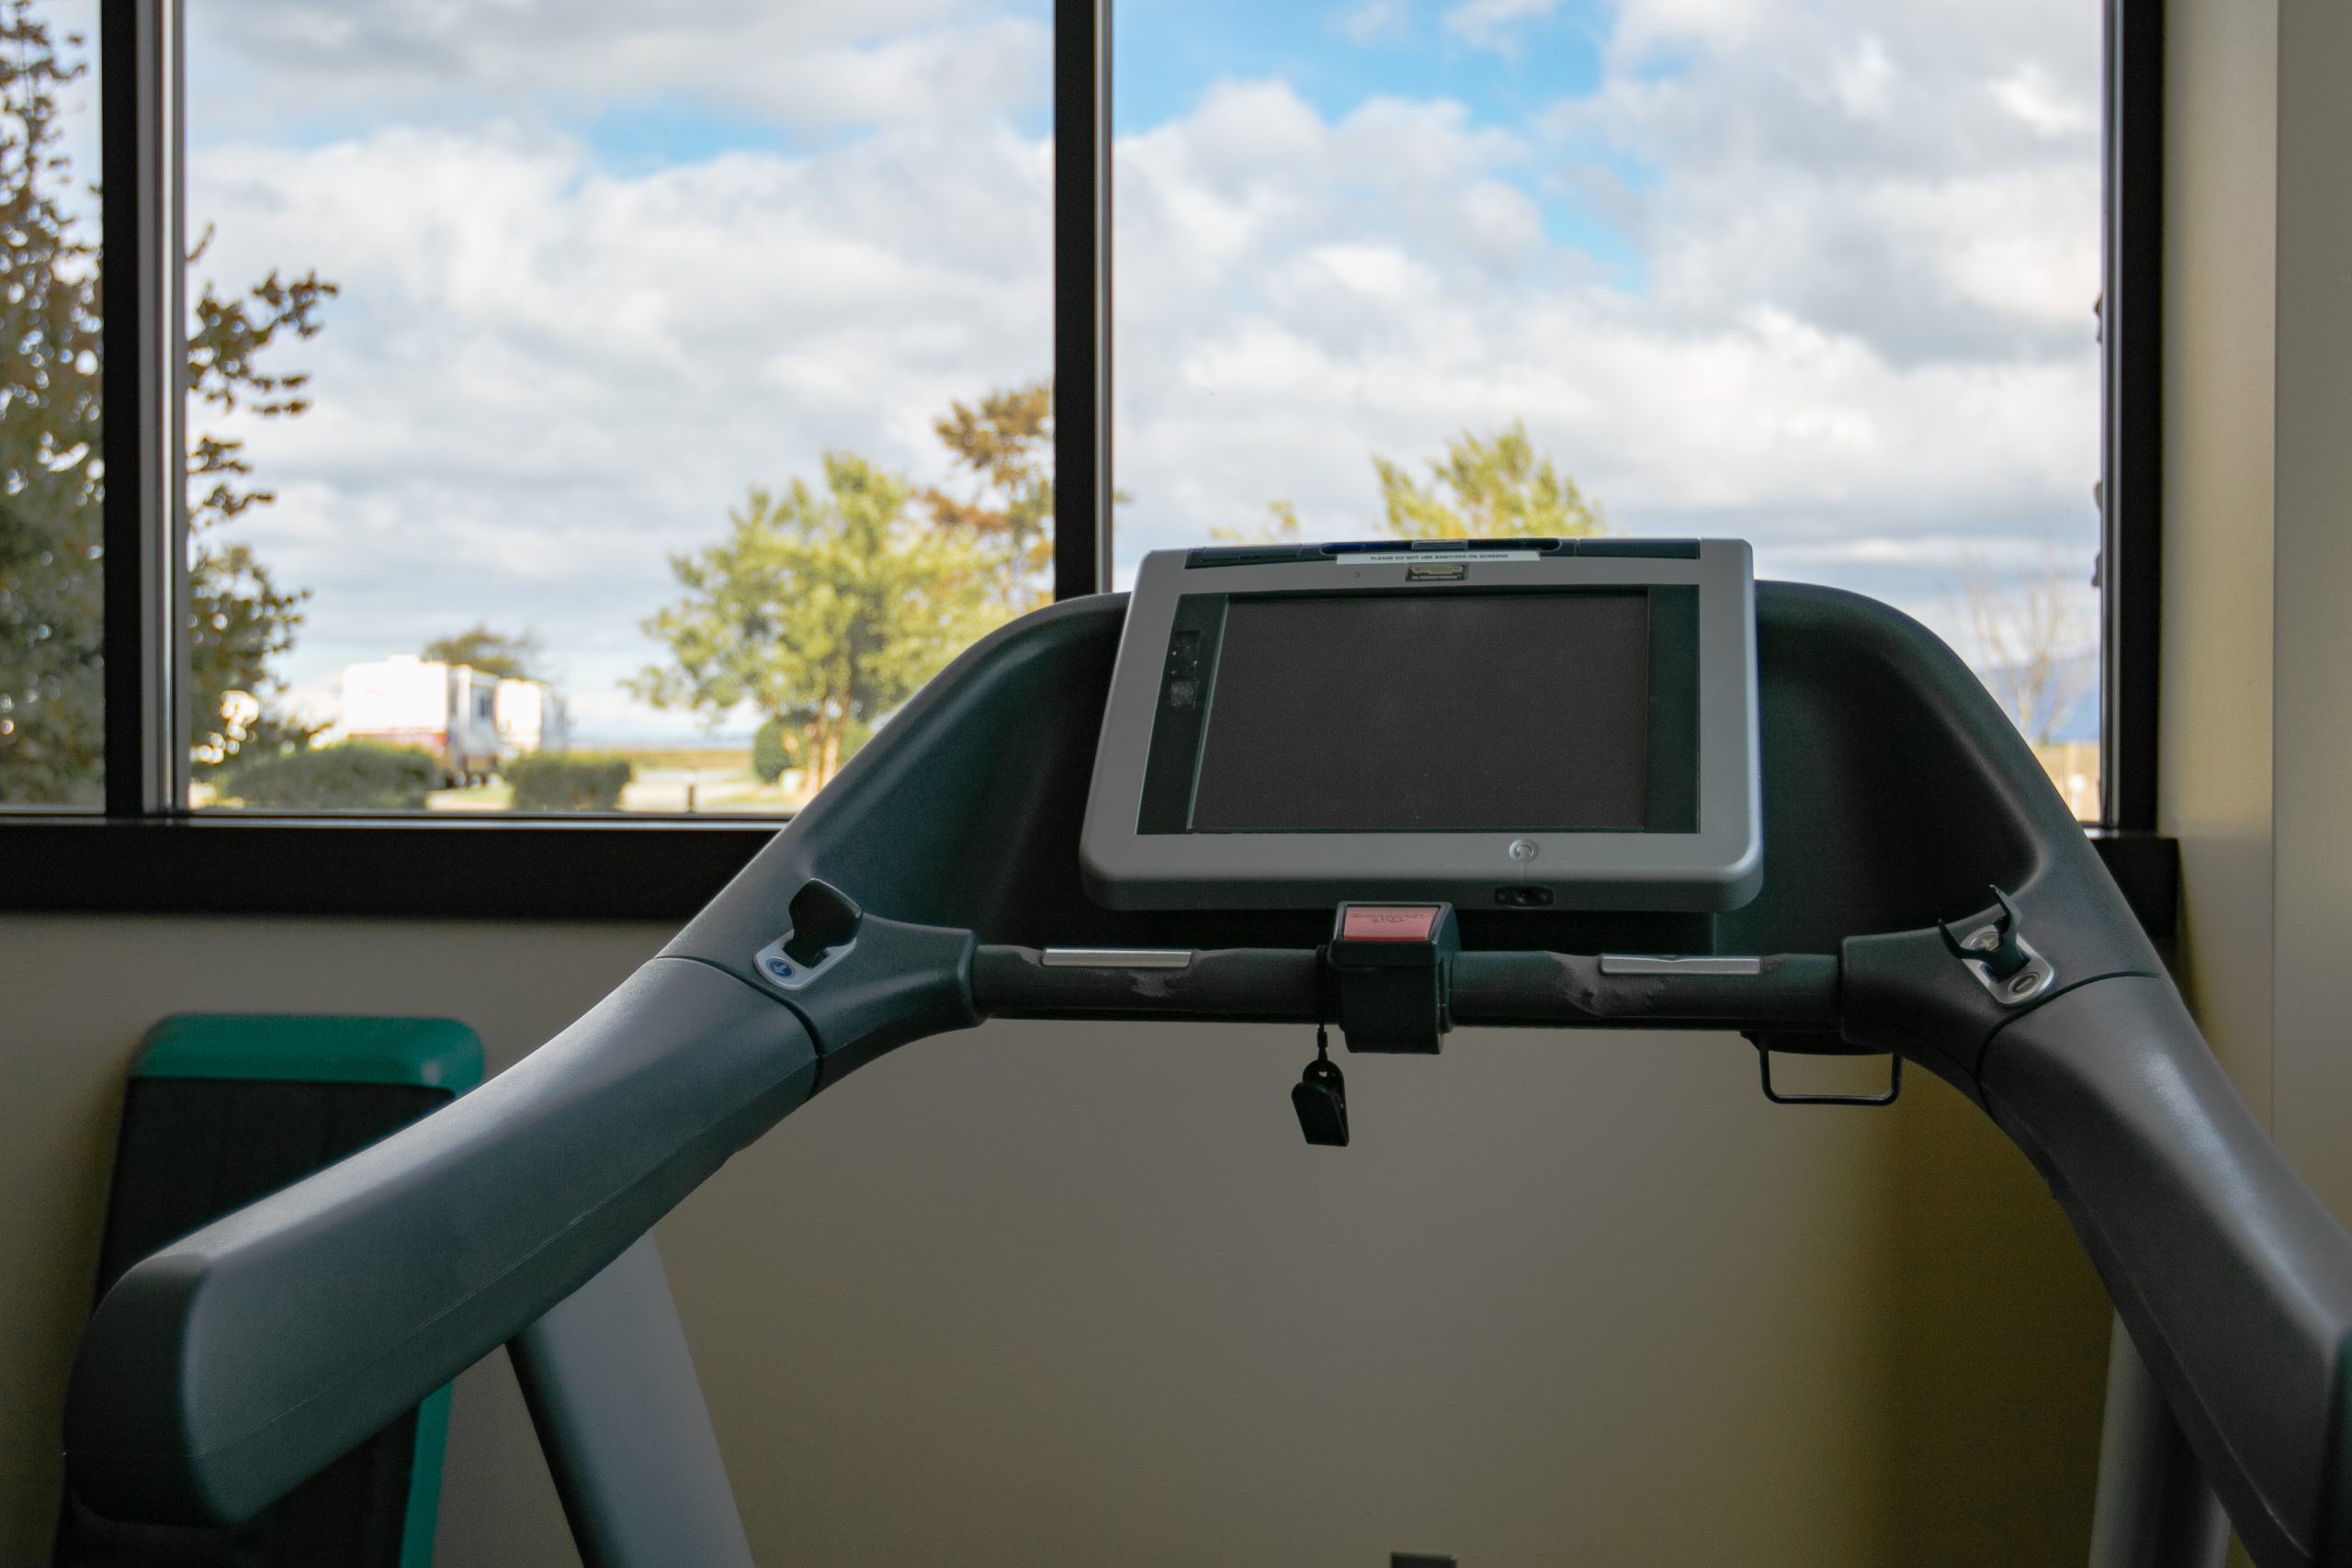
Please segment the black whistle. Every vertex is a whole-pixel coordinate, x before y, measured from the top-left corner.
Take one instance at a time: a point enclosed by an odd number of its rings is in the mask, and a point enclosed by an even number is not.
[[[1322,1033],[1318,1029],[1318,1056],[1307,1065],[1291,1095],[1305,1140],[1309,1145],[1343,1147],[1349,1145],[1349,1129],[1343,1075],[1324,1051]]]

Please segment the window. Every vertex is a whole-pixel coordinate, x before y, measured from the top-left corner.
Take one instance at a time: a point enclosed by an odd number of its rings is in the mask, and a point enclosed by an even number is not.
[[[190,242],[190,558],[199,602],[188,713],[194,807],[782,812],[819,786],[907,694],[981,632],[1051,592],[1051,14],[1018,0],[878,7],[860,5],[446,8],[379,0],[317,10],[254,0],[187,0],[185,172]]]
[[[1408,0],[1262,9],[1141,0],[934,0],[884,7],[707,0],[616,21],[605,7],[270,6],[266,0],[158,0],[112,10],[100,38],[91,0],[0,0],[17,62],[43,25],[60,66],[53,193],[88,251],[58,250],[40,287],[113,322],[96,355],[110,399],[100,432],[88,362],[71,356],[98,459],[0,410],[8,495],[73,491],[64,513],[0,505],[0,681],[21,734],[32,669],[70,623],[30,596],[75,597],[74,705],[86,761],[48,781],[0,747],[9,908],[673,917],[697,908],[807,787],[888,717],[890,694],[762,691],[724,656],[746,628],[773,642],[782,601],[719,555],[766,487],[757,549],[839,527],[853,498],[900,550],[928,538],[982,572],[975,620],[918,644],[914,672],[1024,597],[1116,585],[1142,550],[1203,535],[1584,523],[1627,532],[1745,534],[1768,573],[1849,583],[1922,614],[1989,672],[2074,694],[2096,646],[2103,766],[2082,739],[2092,699],[2050,704],[2061,785],[2106,791],[2101,848],[2161,920],[2174,863],[2154,829],[2162,42],[2157,0],[2104,0],[2104,96],[2091,9],[1840,0],[1801,7]],[[385,783],[345,714],[358,705],[422,699],[435,721]],[[2080,627],[2094,468],[2106,486],[2097,642]],[[316,758],[368,761],[325,803]],[[76,533],[63,558],[28,546],[63,514]],[[2086,336],[2091,294],[2104,296],[2102,359]],[[99,222],[117,241],[91,288]]]
[[[1115,423],[1119,581],[1145,551],[1210,537],[1601,532],[1748,538],[1761,575],[1831,583],[1886,599],[1928,622],[1967,657],[2016,719],[2081,818],[2098,818],[2098,556],[2101,21],[2095,4],[1779,0],[1731,7],[1585,1],[1377,0],[1275,7],[1223,0],[1114,0]]]
[[[0,808],[97,807],[104,797],[106,751],[100,365],[99,213],[96,193],[97,128],[95,0],[37,6],[16,0],[0,9],[0,205],[9,217],[0,260]]]

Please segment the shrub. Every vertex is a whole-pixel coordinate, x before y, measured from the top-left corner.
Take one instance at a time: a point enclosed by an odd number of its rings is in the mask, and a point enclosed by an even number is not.
[[[750,764],[752,772],[763,785],[774,786],[792,764],[784,722],[772,716],[760,726],[752,740]]]
[[[540,753],[521,755],[508,761],[500,771],[512,789],[511,809],[549,811],[610,811],[617,809],[622,790],[634,777],[634,765],[625,758],[590,753]]]
[[[424,750],[368,741],[347,741],[319,748],[303,747],[257,756],[242,753],[218,776],[220,792],[259,809],[422,809],[441,774],[439,761]]]

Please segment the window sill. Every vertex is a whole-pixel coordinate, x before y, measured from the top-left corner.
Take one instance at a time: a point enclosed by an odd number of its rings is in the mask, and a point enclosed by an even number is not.
[[[28,813],[0,818],[0,912],[340,916],[421,919],[683,920],[699,909],[783,825],[776,818],[287,817],[240,814],[122,821],[96,817]]]
[[[784,823],[774,818],[428,816],[308,818],[244,814],[120,822],[94,816],[29,812],[0,816],[0,912],[682,921],[701,908]],[[2167,836],[2092,829],[2089,838],[2154,941],[2167,947],[2176,932],[2179,886],[2178,844]]]

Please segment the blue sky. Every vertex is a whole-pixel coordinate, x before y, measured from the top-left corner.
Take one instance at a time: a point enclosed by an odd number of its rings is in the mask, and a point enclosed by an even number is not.
[[[1947,623],[1957,559],[2030,575],[2054,546],[2072,575],[2094,532],[2097,5],[2015,0],[1347,0],[1328,5],[1124,0],[1115,15],[1119,479],[1137,499],[1122,517],[1120,558],[1259,523],[1282,498],[1320,536],[1364,533],[1376,520],[1368,454],[1425,457],[1456,432],[1523,422],[1628,532],[1747,536],[1767,572],[1843,582]],[[850,446],[922,481],[944,477],[929,422],[948,401],[1042,375],[1051,364],[1047,10],[1026,0],[680,0],[653,13],[626,0],[518,0],[499,7],[215,0],[190,11],[190,212],[220,231],[209,265],[223,281],[316,264],[345,289],[302,356],[319,395],[314,414],[247,432],[280,504],[240,525],[265,558],[315,595],[289,673],[308,681],[477,618],[538,628],[590,728],[619,735],[684,728],[619,695],[618,682],[655,653],[636,625],[672,592],[665,556],[710,539],[746,485],[811,472],[822,447]]]
[[[1505,130],[1600,85],[1609,8],[1585,1],[1520,18],[1485,43],[1446,25],[1442,6],[1408,0],[1361,0],[1356,5],[1252,5],[1246,0],[1123,0],[1114,14],[1114,135],[1129,136],[1181,118],[1219,81],[1280,80],[1329,118],[1340,118],[1374,97],[1457,102],[1476,126]],[[805,154],[838,141],[873,134],[869,125],[798,126],[690,88],[620,94],[553,90],[499,96],[463,91],[438,96],[434,113],[485,123],[521,111],[581,136],[604,167],[626,174],[700,162],[729,152]],[[364,134],[386,122],[388,104],[346,96],[271,109],[273,73],[223,39],[197,27],[190,42],[191,138],[198,146],[237,137],[261,122],[281,145],[319,147]],[[1508,175],[1539,208],[1551,242],[1592,254],[1622,286],[1638,286],[1640,252],[1575,191],[1532,164]],[[1042,90],[1007,107],[1007,122],[1041,140],[1050,131],[1051,98]],[[1638,160],[1596,145],[1587,157],[1611,178],[1637,186],[1649,175]],[[1049,26],[1049,6],[1011,4],[994,9]]]
[[[1328,119],[1341,119],[1372,99],[1446,100],[1461,105],[1476,127],[1509,131],[1563,99],[1583,97],[1600,85],[1609,9],[1588,1],[1519,19],[1503,37],[1483,45],[1445,26],[1443,7],[1404,0],[1371,0],[1332,6],[1250,4],[1248,0],[1121,0],[1113,21],[1114,136],[1132,135],[1182,118],[1220,80],[1281,80]],[[1553,243],[1591,254],[1621,286],[1638,287],[1639,250],[1572,191],[1532,163],[1508,177],[1541,209],[1545,234]],[[1587,156],[1613,178],[1638,185],[1647,174],[1636,161],[1593,147]]]
[[[1516,26],[1510,48],[1480,47],[1443,25],[1441,6],[1399,0],[1357,4],[1253,4],[1249,0],[1119,0],[1114,13],[1114,130],[1125,133],[1166,122],[1190,110],[1211,83],[1225,77],[1281,77],[1329,118],[1338,118],[1374,96],[1453,98],[1488,124],[1514,124],[1559,97],[1583,96],[1600,84],[1609,11],[1593,4],[1566,4]]]

